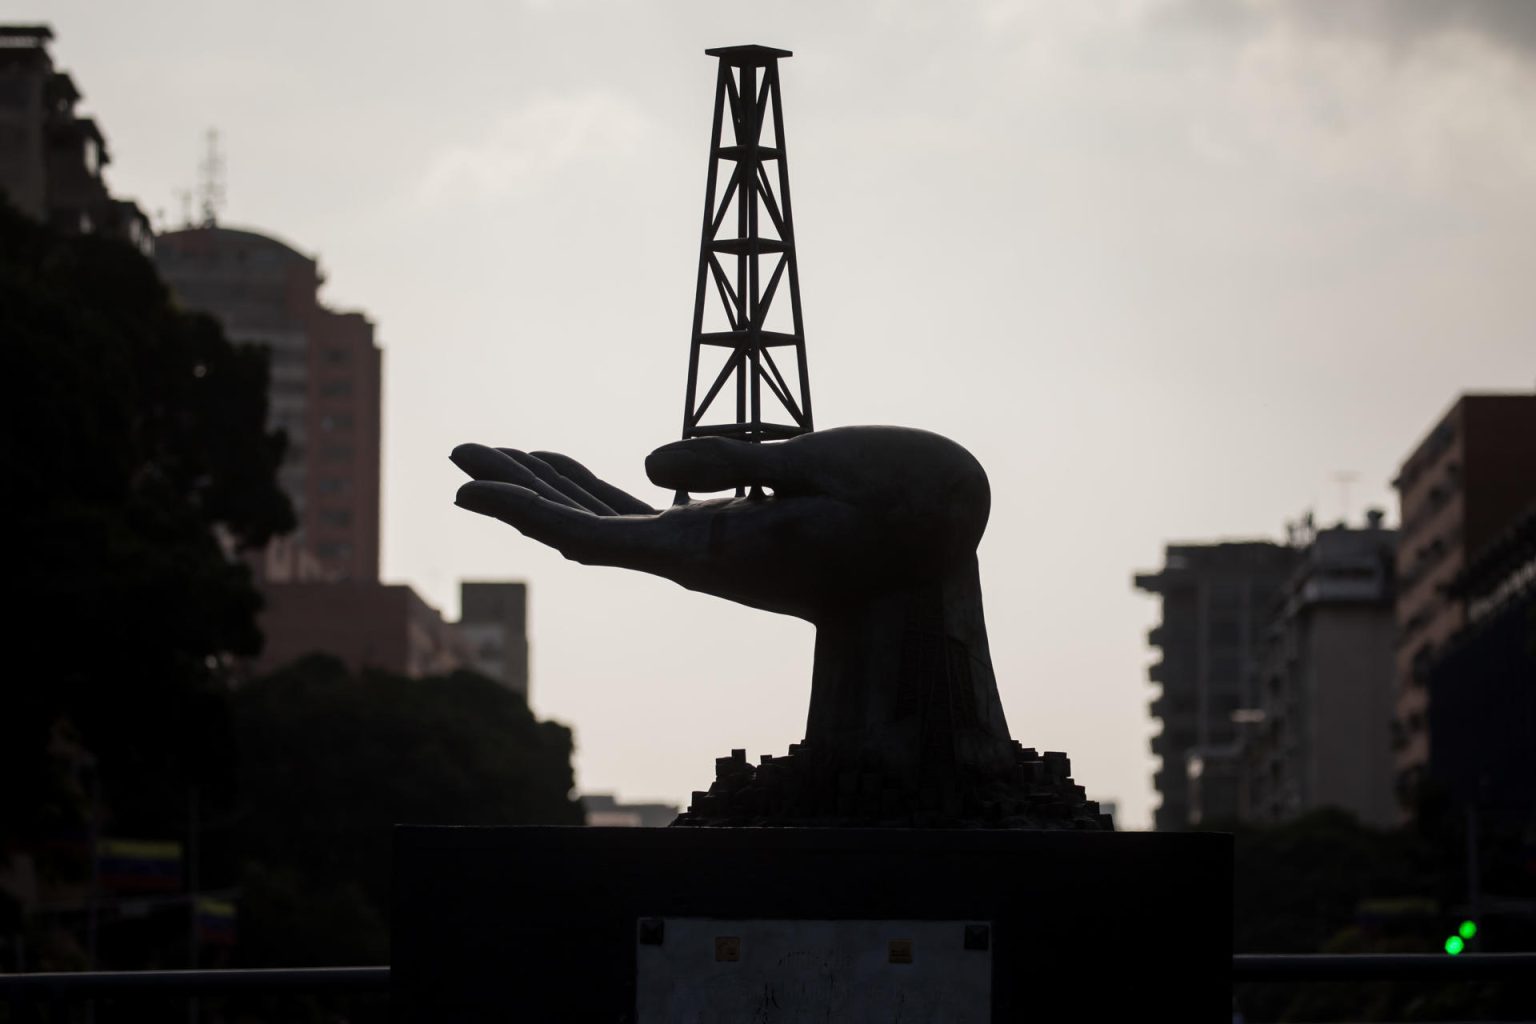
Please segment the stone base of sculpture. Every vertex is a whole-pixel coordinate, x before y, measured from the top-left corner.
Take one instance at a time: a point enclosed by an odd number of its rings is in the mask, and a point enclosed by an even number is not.
[[[1010,771],[989,773],[957,771],[928,778],[915,785],[881,771],[874,764],[852,765],[809,744],[793,744],[784,756],[763,755],[759,764],[751,764],[742,748],[716,760],[716,778],[707,791],[695,791],[688,809],[672,826],[997,828],[1113,830],[1113,822],[1071,777],[1070,761],[1063,752],[1041,753],[1013,742],[1014,763]]]
[[[400,1022],[596,1021],[647,1024],[679,1020],[782,1022],[888,1020],[942,1024],[1117,1020],[1228,1021],[1231,1013],[1232,840],[1221,834],[999,829],[683,828],[401,828],[396,833],[391,1006]]]

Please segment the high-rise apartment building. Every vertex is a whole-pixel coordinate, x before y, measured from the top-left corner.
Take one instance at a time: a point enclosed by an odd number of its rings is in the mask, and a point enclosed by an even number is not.
[[[0,194],[25,215],[70,234],[98,234],[126,241],[147,254],[152,250],[153,236],[148,220],[135,203],[112,197],[102,175],[110,159],[105,137],[94,120],[75,111],[81,95],[70,75],[55,68],[48,47],[54,35],[44,25],[0,25]]]
[[[1292,548],[1264,541],[1167,546],[1163,569],[1135,576],[1135,587],[1161,597],[1162,621],[1148,634],[1148,643],[1162,651],[1162,659],[1149,668],[1149,679],[1163,688],[1149,708],[1164,727],[1151,741],[1152,750],[1163,762],[1153,780],[1163,800],[1155,812],[1155,827],[1163,831],[1236,818],[1240,812],[1241,773],[1239,724],[1233,715],[1254,706],[1254,686],[1261,638],[1298,556]]]
[[[155,255],[161,274],[184,307],[216,316],[232,341],[261,344],[270,350],[269,410],[272,425],[286,433],[288,443],[279,478],[297,513],[298,530],[270,545],[256,567],[261,581],[275,584],[317,581],[376,581],[379,561],[381,354],[374,342],[372,324],[361,313],[332,311],[317,300],[322,277],[316,261],[285,243],[261,234],[209,224],[168,233],[159,237]]]
[[[1247,717],[1244,746],[1242,819],[1274,824],[1324,806],[1343,808],[1368,824],[1385,827],[1397,822],[1390,729],[1395,697],[1394,655],[1397,635],[1393,611],[1396,530],[1383,528],[1381,512],[1371,512],[1363,529],[1339,525],[1296,538],[1303,545],[1263,640],[1255,707]]]
[[[1527,824],[1536,821],[1536,505],[1534,501],[1512,526],[1476,555],[1450,585],[1450,593],[1465,602],[1467,625],[1451,639],[1429,669],[1430,775],[1441,792],[1459,804],[1476,806],[1487,819],[1506,818]]]
[[[1468,620],[1467,590],[1453,585],[1468,566],[1512,527],[1536,497],[1536,394],[1467,394],[1458,399],[1404,463],[1394,483],[1401,503],[1396,610],[1399,633],[1396,663],[1397,695],[1394,734],[1397,794],[1404,811],[1411,814],[1431,759],[1434,737],[1430,727],[1431,673],[1437,660]]]

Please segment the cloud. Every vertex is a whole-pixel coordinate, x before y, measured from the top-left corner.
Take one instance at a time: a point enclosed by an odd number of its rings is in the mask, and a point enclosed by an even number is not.
[[[586,163],[616,164],[636,152],[649,127],[647,118],[631,101],[613,93],[595,92],[572,96],[541,96],[493,124],[482,140],[449,148],[431,159],[420,181],[418,193],[422,200],[433,205],[460,200],[495,201],[528,194],[543,184]]]
[[[1391,45],[1406,46],[1449,33],[1466,32],[1530,60],[1536,60],[1536,4],[1518,0],[1356,0],[1345,3],[1308,2],[1288,5],[1291,16],[1321,32],[1336,32],[1378,37]]]
[[[1318,37],[1349,37],[1376,43],[1391,51],[1404,52],[1451,35],[1470,35],[1525,61],[1536,62],[1536,4],[1523,0],[1172,0],[1157,11],[1157,19],[1165,23],[1235,32],[1255,32],[1278,23]]]
[[[1494,192],[1518,202],[1536,176],[1536,137],[1528,131],[1530,94],[1536,87],[1536,3],[1416,0],[1170,0],[1150,14],[1149,27],[1165,34],[1193,33],[1219,46],[1201,48],[1207,59],[1191,62],[1188,72],[1205,86],[1209,102],[1191,106],[1189,134],[1192,146],[1208,159],[1292,169],[1314,180],[1350,181],[1372,192]]]

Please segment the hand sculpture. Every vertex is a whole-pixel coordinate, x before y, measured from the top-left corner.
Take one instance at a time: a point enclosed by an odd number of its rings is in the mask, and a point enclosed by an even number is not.
[[[965,449],[938,435],[908,428],[867,426],[828,429],[770,445],[703,437],[664,445],[646,459],[647,474],[658,486],[696,493],[751,487],[753,496],[697,501],[657,511],[562,455],[465,444],[454,450],[453,462],[475,479],[458,490],[458,505],[501,520],[578,562],[635,569],[661,576],[690,589],[808,620],[818,629],[805,745],[830,777],[874,778],[904,794],[961,791],[960,778],[1018,778],[1021,749],[1009,738],[988,651],[976,556],[991,497],[983,468]]]
[[[816,624],[816,654],[805,742],[756,769],[735,757],[717,759],[717,781],[677,824],[977,824],[1031,827],[1112,827],[1072,781],[1066,754],[1039,755],[1011,741],[992,672],[975,550],[985,528],[990,496],[984,470],[965,448],[925,431],[898,427],[839,427],[768,445],[700,437],[656,448],[644,469],[659,487],[704,492],[751,488],[751,496],[697,501],[657,511],[560,454],[459,444],[452,461],[476,480],[459,488],[458,505],[501,520],[576,561],[653,573],[695,590]]]

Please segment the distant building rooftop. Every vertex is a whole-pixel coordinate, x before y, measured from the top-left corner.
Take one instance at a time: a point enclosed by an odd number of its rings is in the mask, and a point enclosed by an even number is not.
[[[43,24],[34,25],[0,25],[0,48],[27,48],[41,46],[53,40],[54,36],[50,26]]]
[[[595,827],[666,827],[679,815],[679,808],[675,805],[660,803],[620,803],[614,794],[585,794],[580,798],[586,814],[586,824]]]

